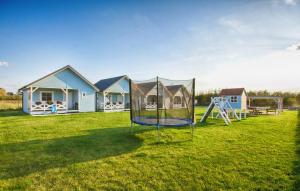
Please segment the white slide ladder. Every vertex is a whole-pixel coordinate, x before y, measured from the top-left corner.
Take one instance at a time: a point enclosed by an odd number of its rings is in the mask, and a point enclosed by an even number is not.
[[[211,102],[202,118],[201,117],[200,123],[201,123],[205,122],[208,117],[215,107],[216,109],[217,107],[219,114],[217,115],[221,116],[226,124],[227,125],[228,125],[232,122],[231,121],[226,110],[226,108],[230,108],[233,112],[236,118],[240,120],[240,119],[236,113],[232,108],[228,101],[225,98],[221,97],[213,97],[212,99],[211,97]]]

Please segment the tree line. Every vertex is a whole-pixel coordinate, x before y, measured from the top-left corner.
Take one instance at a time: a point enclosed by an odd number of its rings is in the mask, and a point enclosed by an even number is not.
[[[300,92],[286,92],[280,91],[272,92],[265,90],[260,90],[258,91],[251,91],[247,92],[247,96],[275,96],[282,97],[283,99],[283,104],[285,108],[290,107],[295,107],[300,106]],[[198,105],[206,106],[210,104],[211,100],[211,97],[215,97],[219,96],[220,90],[211,90],[213,91],[201,92],[197,93],[195,97],[196,100]],[[256,106],[276,106],[276,103],[272,100],[253,100],[252,102],[251,100],[251,105]]]
[[[7,91],[3,88],[0,88],[0,100],[21,100],[22,98],[22,96],[20,95],[15,94],[11,92],[5,92]]]
[[[293,107],[300,106],[300,92],[284,92],[282,91],[272,92],[265,90],[260,90],[258,91],[251,91],[247,92],[248,97],[249,96],[279,96],[283,98],[283,103],[284,107]],[[197,101],[197,105],[200,105],[205,106],[209,105],[211,101],[211,97],[215,97],[219,96],[220,90],[212,90],[210,91],[204,92],[200,92],[196,94],[195,98]],[[23,96],[16,94],[11,93],[13,92],[6,92],[4,88],[0,88],[0,100],[21,100]],[[254,100],[252,104],[250,105],[262,106],[267,105],[271,106],[275,106],[277,104],[272,100]]]

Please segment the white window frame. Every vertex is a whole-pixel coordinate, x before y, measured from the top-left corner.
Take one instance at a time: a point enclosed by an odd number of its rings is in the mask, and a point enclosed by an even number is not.
[[[55,101],[54,100],[53,97],[54,99],[54,95],[53,91],[40,91],[40,101],[44,101],[42,99],[42,94],[45,93],[51,93],[51,102]]]
[[[238,96],[230,96],[230,101],[231,103],[237,103],[238,102]],[[234,98],[236,98],[234,99]],[[235,100],[235,101],[234,100]]]

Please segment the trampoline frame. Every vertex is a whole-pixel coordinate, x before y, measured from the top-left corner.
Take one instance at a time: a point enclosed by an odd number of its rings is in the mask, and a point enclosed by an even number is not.
[[[173,125],[163,124],[159,123],[158,125],[164,127],[181,127],[191,125],[193,124],[193,120],[189,119],[181,118],[167,118],[170,119],[175,119],[180,120],[188,122],[184,124],[179,124]],[[132,119],[132,122],[140,125],[153,126],[157,126],[157,122],[156,124],[152,124],[140,121],[139,121]],[[155,117],[154,119],[156,119]]]

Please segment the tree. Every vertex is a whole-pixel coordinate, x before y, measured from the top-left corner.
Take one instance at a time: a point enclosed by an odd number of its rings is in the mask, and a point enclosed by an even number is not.
[[[287,101],[286,102],[288,106],[296,106],[297,105],[297,101],[296,98],[287,98]]]
[[[298,93],[296,97],[297,103],[300,107],[300,93]]]
[[[5,96],[6,94],[6,92],[4,88],[0,88],[0,96]]]

